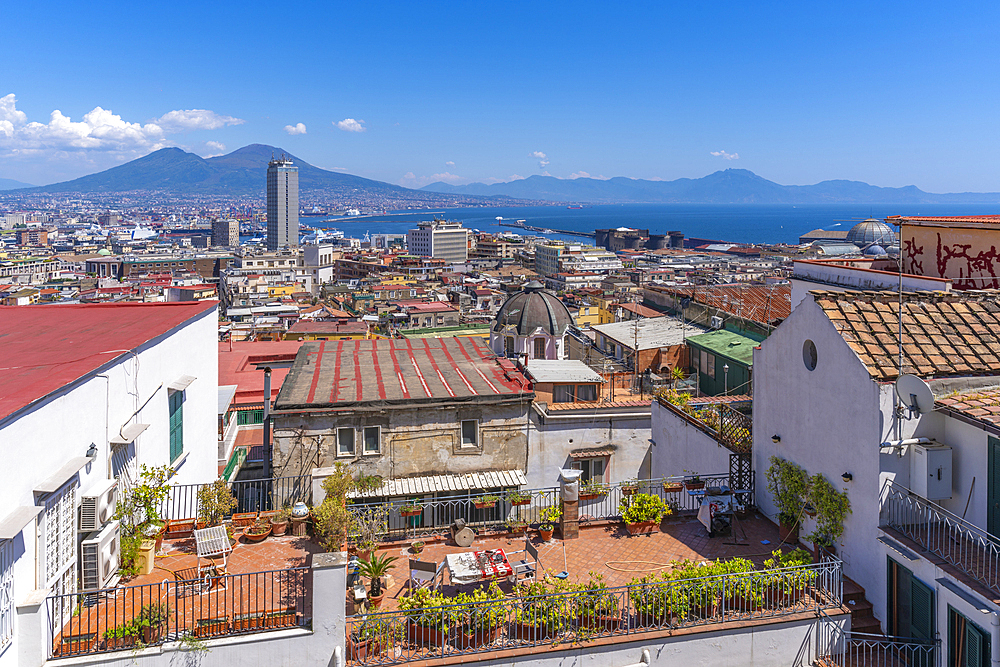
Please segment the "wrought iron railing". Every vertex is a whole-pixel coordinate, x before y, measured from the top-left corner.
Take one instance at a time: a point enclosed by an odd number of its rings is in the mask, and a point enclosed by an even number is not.
[[[666,397],[661,396],[658,403],[683,419],[696,426],[731,451],[738,454],[748,453],[752,451],[752,416],[737,409],[732,405],[748,406],[752,404],[746,400],[732,403],[697,403],[697,399],[692,399],[686,407],[670,402]]]
[[[476,529],[486,531],[518,530],[520,526],[539,523],[542,509],[560,503],[560,489],[555,487],[488,493],[499,498],[487,503],[480,502],[483,492],[424,499],[418,498],[401,498],[379,502],[354,502],[347,507],[354,513],[369,511],[388,505],[388,517],[383,540],[398,540],[446,533],[453,522],[460,518]],[[637,492],[654,494],[665,500],[674,511],[697,511],[706,494],[720,493],[729,486],[729,474],[686,476],[595,485],[582,485],[579,497],[579,515],[581,523],[621,520],[626,498]],[[753,505],[752,491],[741,495],[740,503]]]
[[[912,493],[909,489],[887,480],[883,487],[880,517],[882,525],[895,529],[921,546],[925,550],[938,556],[996,593],[1000,594],[1000,551],[996,539],[980,528],[930,501]]]
[[[798,567],[584,590],[579,589],[543,595],[514,596],[485,602],[458,604],[347,617],[348,663],[370,665],[395,664],[465,653],[470,654],[571,642],[582,642],[599,637],[640,635],[648,632],[737,621],[778,618],[797,613],[841,607],[842,595],[841,562],[837,561]]]
[[[311,613],[311,601],[308,596],[310,568],[298,567],[289,569],[229,575],[199,574],[196,567],[187,572],[189,579],[71,594],[53,595],[46,599],[48,622],[50,657],[66,657],[135,649],[175,641],[195,640],[309,626]]]
[[[823,609],[818,611],[819,619],[816,636],[816,664],[825,667],[938,667],[940,652],[940,640],[925,640],[907,637],[896,637],[844,631],[842,625],[828,616]]]
[[[312,499],[312,476],[298,476],[235,481],[228,484],[238,504],[231,513],[241,513],[277,509],[301,501],[311,505]],[[206,485],[201,484],[173,485],[168,496],[161,504],[160,515],[165,519],[177,519],[194,518],[198,516],[198,491]]]

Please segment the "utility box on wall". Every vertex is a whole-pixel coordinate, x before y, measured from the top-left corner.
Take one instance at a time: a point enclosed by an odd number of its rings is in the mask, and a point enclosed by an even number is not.
[[[928,500],[937,500],[950,499],[952,495],[952,447],[937,443],[912,445],[910,477],[911,483],[911,491]]]

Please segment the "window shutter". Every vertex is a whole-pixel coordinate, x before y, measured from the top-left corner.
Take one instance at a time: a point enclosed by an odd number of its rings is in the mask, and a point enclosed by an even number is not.
[[[935,611],[933,590],[914,577],[911,580],[911,607],[910,611],[911,619],[911,636],[929,640],[934,638],[934,617]]]

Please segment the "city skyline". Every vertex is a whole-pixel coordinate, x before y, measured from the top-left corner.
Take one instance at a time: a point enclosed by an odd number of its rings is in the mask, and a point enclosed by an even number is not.
[[[601,8],[596,5],[459,9],[447,4],[370,13],[364,8],[306,6],[296,15],[261,6],[236,19],[222,8],[181,3],[168,17],[135,8],[98,17],[72,5],[59,3],[43,8],[15,8],[9,12],[5,76],[0,95],[0,176],[42,185],[99,171],[173,144],[207,157],[253,142],[282,145],[316,166],[414,188],[439,180],[451,183],[493,182],[546,173],[562,178],[625,176],[650,179],[695,178],[728,167],[742,167],[782,184],[808,184],[830,179],[859,180],[891,188],[912,184],[928,192],[998,191],[996,124],[989,111],[998,92],[987,85],[996,57],[980,48],[998,19],[996,6],[962,3],[946,8],[920,3],[899,11],[884,5],[841,4],[834,8],[759,6]],[[279,67],[247,41],[254,27],[267,25],[270,33],[293,35],[286,48],[296,53],[294,68]],[[190,26],[231,26],[215,35]],[[343,27],[332,41],[327,38],[331,22]]]

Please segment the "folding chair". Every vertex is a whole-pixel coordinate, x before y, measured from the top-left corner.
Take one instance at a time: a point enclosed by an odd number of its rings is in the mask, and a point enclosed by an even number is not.
[[[432,562],[410,559],[409,562],[409,587],[411,591],[417,588],[427,587],[434,591],[438,586],[439,577],[443,578],[443,569],[445,564],[443,561],[439,564]]]
[[[520,561],[516,562],[511,562],[513,573],[511,579],[515,583],[522,579],[526,580],[528,579],[535,580],[537,576],[537,572],[539,568],[539,558],[538,551],[530,541],[526,539],[525,544],[525,549],[520,551],[514,552],[511,555],[518,553],[525,553],[535,561],[530,563],[527,557]]]

